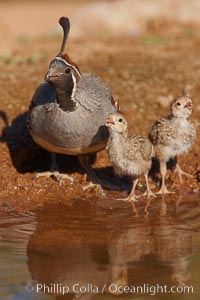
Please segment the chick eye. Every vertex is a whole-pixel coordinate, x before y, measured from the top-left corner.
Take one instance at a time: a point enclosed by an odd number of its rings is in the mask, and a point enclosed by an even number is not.
[[[181,104],[182,103],[178,102],[177,101],[176,106],[181,106]]]
[[[123,119],[121,118],[117,121],[120,123],[124,122],[123,121]]]
[[[71,69],[70,68],[66,68],[65,70],[65,74],[69,74],[71,71]]]

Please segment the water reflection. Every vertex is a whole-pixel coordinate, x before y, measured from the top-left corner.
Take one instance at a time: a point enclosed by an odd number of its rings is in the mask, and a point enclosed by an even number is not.
[[[71,207],[60,204],[51,205],[39,210],[36,215],[37,223],[36,229],[30,238],[27,247],[28,267],[34,281],[52,288],[51,290],[45,289],[46,293],[52,295],[56,299],[74,299],[75,295],[83,299],[92,299],[95,295],[95,286],[100,291],[104,290],[104,294],[100,293],[99,297],[104,299],[109,292],[108,288],[111,283],[126,286],[149,284],[172,285],[176,284],[182,286],[191,284],[190,258],[193,254],[195,249],[193,234],[194,227],[186,220],[190,220],[189,208],[193,207],[198,217],[200,209],[196,200],[185,203],[182,199],[178,198],[168,202],[164,198],[147,202],[143,202],[131,205],[118,201],[102,201],[94,204],[84,201],[75,201]],[[60,289],[53,288],[54,283],[69,287],[69,293],[62,297]],[[83,285],[86,289],[79,290]],[[113,290],[113,295],[119,292]],[[120,299],[124,298],[121,294]],[[178,210],[180,206],[180,214]]]
[[[0,300],[11,299],[26,299],[24,285],[27,280],[31,280],[30,274],[27,269],[26,256],[27,245],[29,237],[32,234],[36,227],[35,221],[34,214],[30,213],[26,213],[22,214],[16,215],[11,214],[6,217],[1,217],[0,222],[0,284]],[[18,297],[14,298],[17,293]],[[32,299],[31,297],[28,299]]]

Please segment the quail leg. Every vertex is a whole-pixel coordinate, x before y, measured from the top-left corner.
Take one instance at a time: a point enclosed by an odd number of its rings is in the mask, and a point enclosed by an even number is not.
[[[156,196],[151,190],[149,185],[148,178],[148,172],[144,174],[146,183],[146,190],[144,194],[143,195],[143,196],[147,196],[147,198],[148,200],[151,196],[155,198]]]
[[[59,171],[56,159],[56,153],[51,152],[51,166],[50,171],[38,173],[37,172],[35,176],[36,178],[45,176],[48,177],[53,177],[58,181],[60,185],[64,185],[64,183],[63,179],[67,179],[72,182],[74,182],[74,178],[73,177],[66,174],[63,174],[59,173]]]
[[[89,158],[89,156],[85,155],[79,155],[78,158],[81,165],[85,170],[86,172],[89,176],[91,181],[83,187],[83,189],[84,191],[90,188],[91,188],[95,187],[101,195],[101,196],[105,197],[106,195],[103,190],[102,188],[102,184],[103,185],[101,181],[97,176],[92,168],[89,164],[88,162]]]
[[[166,169],[167,171],[166,166],[166,162],[164,161],[160,161],[160,170],[162,178],[162,182],[160,190],[155,194],[162,194],[175,193],[173,192],[168,191],[165,183]]]
[[[96,188],[101,196],[105,197],[106,195],[104,192],[102,187],[103,187],[110,190],[117,190],[118,188],[117,186],[107,183],[103,182],[96,174],[90,165],[88,161],[89,161],[89,156],[87,155],[79,155],[78,158],[81,165],[85,170],[89,177],[90,182],[83,187],[83,189],[84,191],[90,188]]]
[[[194,176],[188,173],[183,171],[178,163],[176,165],[175,172],[177,172],[180,182],[181,184],[183,182],[182,175],[184,175],[188,177],[192,177],[191,178]]]

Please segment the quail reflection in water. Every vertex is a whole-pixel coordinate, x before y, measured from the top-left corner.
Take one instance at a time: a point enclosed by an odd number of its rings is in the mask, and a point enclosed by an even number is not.
[[[193,252],[193,245],[192,232],[187,224],[175,217],[163,217],[163,201],[161,207],[159,202],[154,203],[154,209],[152,217],[144,218],[144,207],[133,207],[137,214],[135,218],[130,205],[122,205],[118,202],[113,204],[103,201],[96,204],[91,204],[84,201],[74,202],[71,207],[60,205],[53,205],[40,210],[37,215],[37,229],[31,237],[28,244],[28,264],[32,277],[36,282],[49,286],[56,284],[69,287],[70,291],[65,296],[61,296],[58,290],[48,291],[58,299],[74,299],[75,293],[83,299],[90,299],[96,295],[92,290],[80,291],[80,287],[98,287],[100,293],[99,297],[103,299],[105,294],[110,292],[108,288],[111,283],[121,286],[141,286],[145,284],[176,285],[187,285],[191,283],[190,267],[188,258]],[[105,285],[104,296],[101,292]],[[76,291],[73,290],[76,284]]]

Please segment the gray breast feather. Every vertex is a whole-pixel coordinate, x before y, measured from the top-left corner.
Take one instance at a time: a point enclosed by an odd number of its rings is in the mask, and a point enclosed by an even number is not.
[[[77,109],[71,112],[63,111],[56,103],[56,97],[53,88],[46,82],[42,83],[37,89],[32,100],[32,108],[30,108],[30,129],[33,136],[36,135],[55,146],[75,148],[77,147],[86,148],[90,145],[101,143],[108,138],[108,129],[104,126],[106,118],[109,114],[115,111],[115,107],[111,104],[112,95],[108,86],[97,77],[84,74],[82,78],[78,83],[75,98],[78,103]]]
[[[77,87],[76,91],[75,100],[83,107],[87,110],[92,111],[90,112],[101,110],[105,107],[105,108],[109,109],[111,108],[111,104],[112,94],[110,89],[100,78],[90,74],[84,73],[81,80],[77,83]]]

